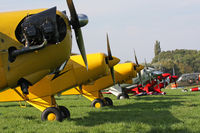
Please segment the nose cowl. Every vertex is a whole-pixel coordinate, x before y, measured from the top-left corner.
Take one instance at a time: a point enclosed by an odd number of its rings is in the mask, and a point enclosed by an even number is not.
[[[143,69],[144,69],[144,66],[143,65],[139,65],[138,67],[137,65],[136,71],[139,72]]]
[[[114,66],[120,62],[120,59],[116,57],[112,56],[113,59],[112,60],[108,60],[108,64],[110,68]]]

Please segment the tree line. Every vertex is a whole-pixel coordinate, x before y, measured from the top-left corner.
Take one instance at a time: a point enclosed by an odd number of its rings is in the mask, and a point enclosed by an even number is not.
[[[154,52],[155,56],[152,60],[151,64],[150,65],[164,72],[171,73],[172,75],[174,70],[175,72],[175,74],[179,76],[184,73],[187,73],[200,72],[200,51],[198,50],[196,50],[180,49],[165,51],[161,51],[160,44],[159,40],[158,42],[157,40],[154,46]]]

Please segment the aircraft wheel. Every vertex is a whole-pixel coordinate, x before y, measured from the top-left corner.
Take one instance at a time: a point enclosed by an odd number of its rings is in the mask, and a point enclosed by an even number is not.
[[[128,98],[129,100],[129,95],[126,93],[124,93],[127,100]]]
[[[104,103],[102,99],[96,99],[92,101],[92,107],[99,108],[103,107],[104,105]]]
[[[106,97],[104,98],[105,100],[105,105],[109,106],[113,106],[113,102],[110,98]]]
[[[61,122],[63,119],[63,115],[62,117],[61,111],[58,111],[60,110],[54,107],[50,107],[46,108],[42,113],[41,118],[43,121],[49,120],[47,121],[55,121],[56,120]]]
[[[117,99],[129,99],[129,95],[126,93],[120,93],[117,97]]]
[[[62,114],[63,119],[67,119],[65,118],[70,119],[70,112],[67,108],[63,106],[59,106],[59,110],[61,111],[61,116]]]

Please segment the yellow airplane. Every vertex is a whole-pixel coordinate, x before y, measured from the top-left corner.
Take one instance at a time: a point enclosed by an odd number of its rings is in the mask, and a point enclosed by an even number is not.
[[[117,64],[120,60],[117,58],[112,56],[109,44],[107,44],[108,50],[108,56],[102,53],[90,54],[87,55],[88,64],[88,68],[85,66],[81,56],[80,55],[76,55],[70,56],[70,58],[68,62],[64,68],[59,74],[59,75],[56,74],[48,75],[34,85],[29,87],[29,94],[24,96],[19,86],[18,87],[13,89],[9,89],[0,93],[0,102],[22,101],[26,101],[27,102],[41,111],[42,111],[41,119],[44,120],[56,120],[61,121],[66,118],[70,118],[70,113],[68,109],[66,107],[62,106],[58,106],[54,97],[54,95],[58,94],[68,89],[72,88],[76,86],[80,86],[80,89],[83,84],[89,84],[93,81],[97,79],[107,75],[113,70],[113,66]]]
[[[81,88],[77,86],[77,87],[70,89],[60,94],[63,95],[82,95],[91,101],[92,101],[92,103],[91,105],[96,108],[100,108],[104,106],[105,105],[112,106],[113,104],[112,100],[110,98],[106,97],[104,98],[101,92],[101,90],[102,90],[111,86],[113,86],[113,83],[111,74],[106,76],[105,76],[95,81],[94,84],[83,85]],[[122,64],[118,64],[114,66],[115,82],[119,84],[124,83],[132,84],[132,78],[136,77],[138,72],[144,68],[144,67],[140,65],[138,67],[136,64],[132,63],[126,63]],[[135,68],[137,69],[134,69]]]
[[[106,97],[104,98],[101,92],[103,89],[113,86],[113,82],[112,79],[113,74],[109,74],[109,75],[102,77],[97,80],[92,84],[85,85],[81,86],[81,88],[78,86],[74,88],[68,90],[60,94],[63,95],[82,95],[91,101],[92,101],[92,103],[91,105],[96,108],[100,108],[104,106],[105,105],[112,106],[113,104],[112,100],[110,98]],[[115,75],[114,82],[115,82],[119,84],[123,83],[132,84],[132,78],[136,77],[138,72],[139,75],[141,80],[141,76],[140,71],[145,67],[143,66],[138,64],[137,58],[135,54],[135,57],[136,64],[129,62],[131,63],[118,64],[114,66],[114,77]],[[108,36],[107,39],[108,41]],[[133,52],[135,53],[135,51]]]
[[[77,42],[85,63],[87,67],[87,63],[85,50],[80,27],[86,25],[88,21],[87,16],[81,15],[81,17],[77,15],[72,0],[66,0],[70,11],[71,16],[71,20],[62,12],[58,11],[55,7],[48,9],[38,9],[34,10],[22,11],[6,12],[0,13],[0,75],[1,79],[0,86],[0,91],[3,91],[9,88],[14,88],[20,86],[23,93],[28,95],[29,91],[29,87],[33,85],[40,80],[45,76],[53,73],[59,75],[60,72],[66,64],[71,54],[72,40],[71,35],[72,37],[71,25],[75,32]],[[44,88],[40,88],[43,90]]]

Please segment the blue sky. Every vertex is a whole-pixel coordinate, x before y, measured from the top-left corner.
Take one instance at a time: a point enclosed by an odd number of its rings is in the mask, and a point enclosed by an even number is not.
[[[135,49],[140,63],[143,62],[145,57],[149,63],[154,56],[154,44],[156,40],[161,41],[161,50],[186,49],[195,49],[200,50],[200,0],[166,0],[168,1],[160,0],[97,0],[74,0],[75,5],[78,13],[82,13],[87,14],[89,18],[89,22],[87,26],[82,28],[87,53],[106,52],[106,32],[108,32],[113,55],[118,56],[121,60],[123,62],[127,60],[134,60],[133,55],[133,49]],[[59,10],[68,10],[65,0],[18,0],[20,1],[12,0],[0,1],[0,11],[7,11],[42,8],[47,8],[57,6]],[[73,41],[73,51],[78,52],[77,46],[75,41]]]

